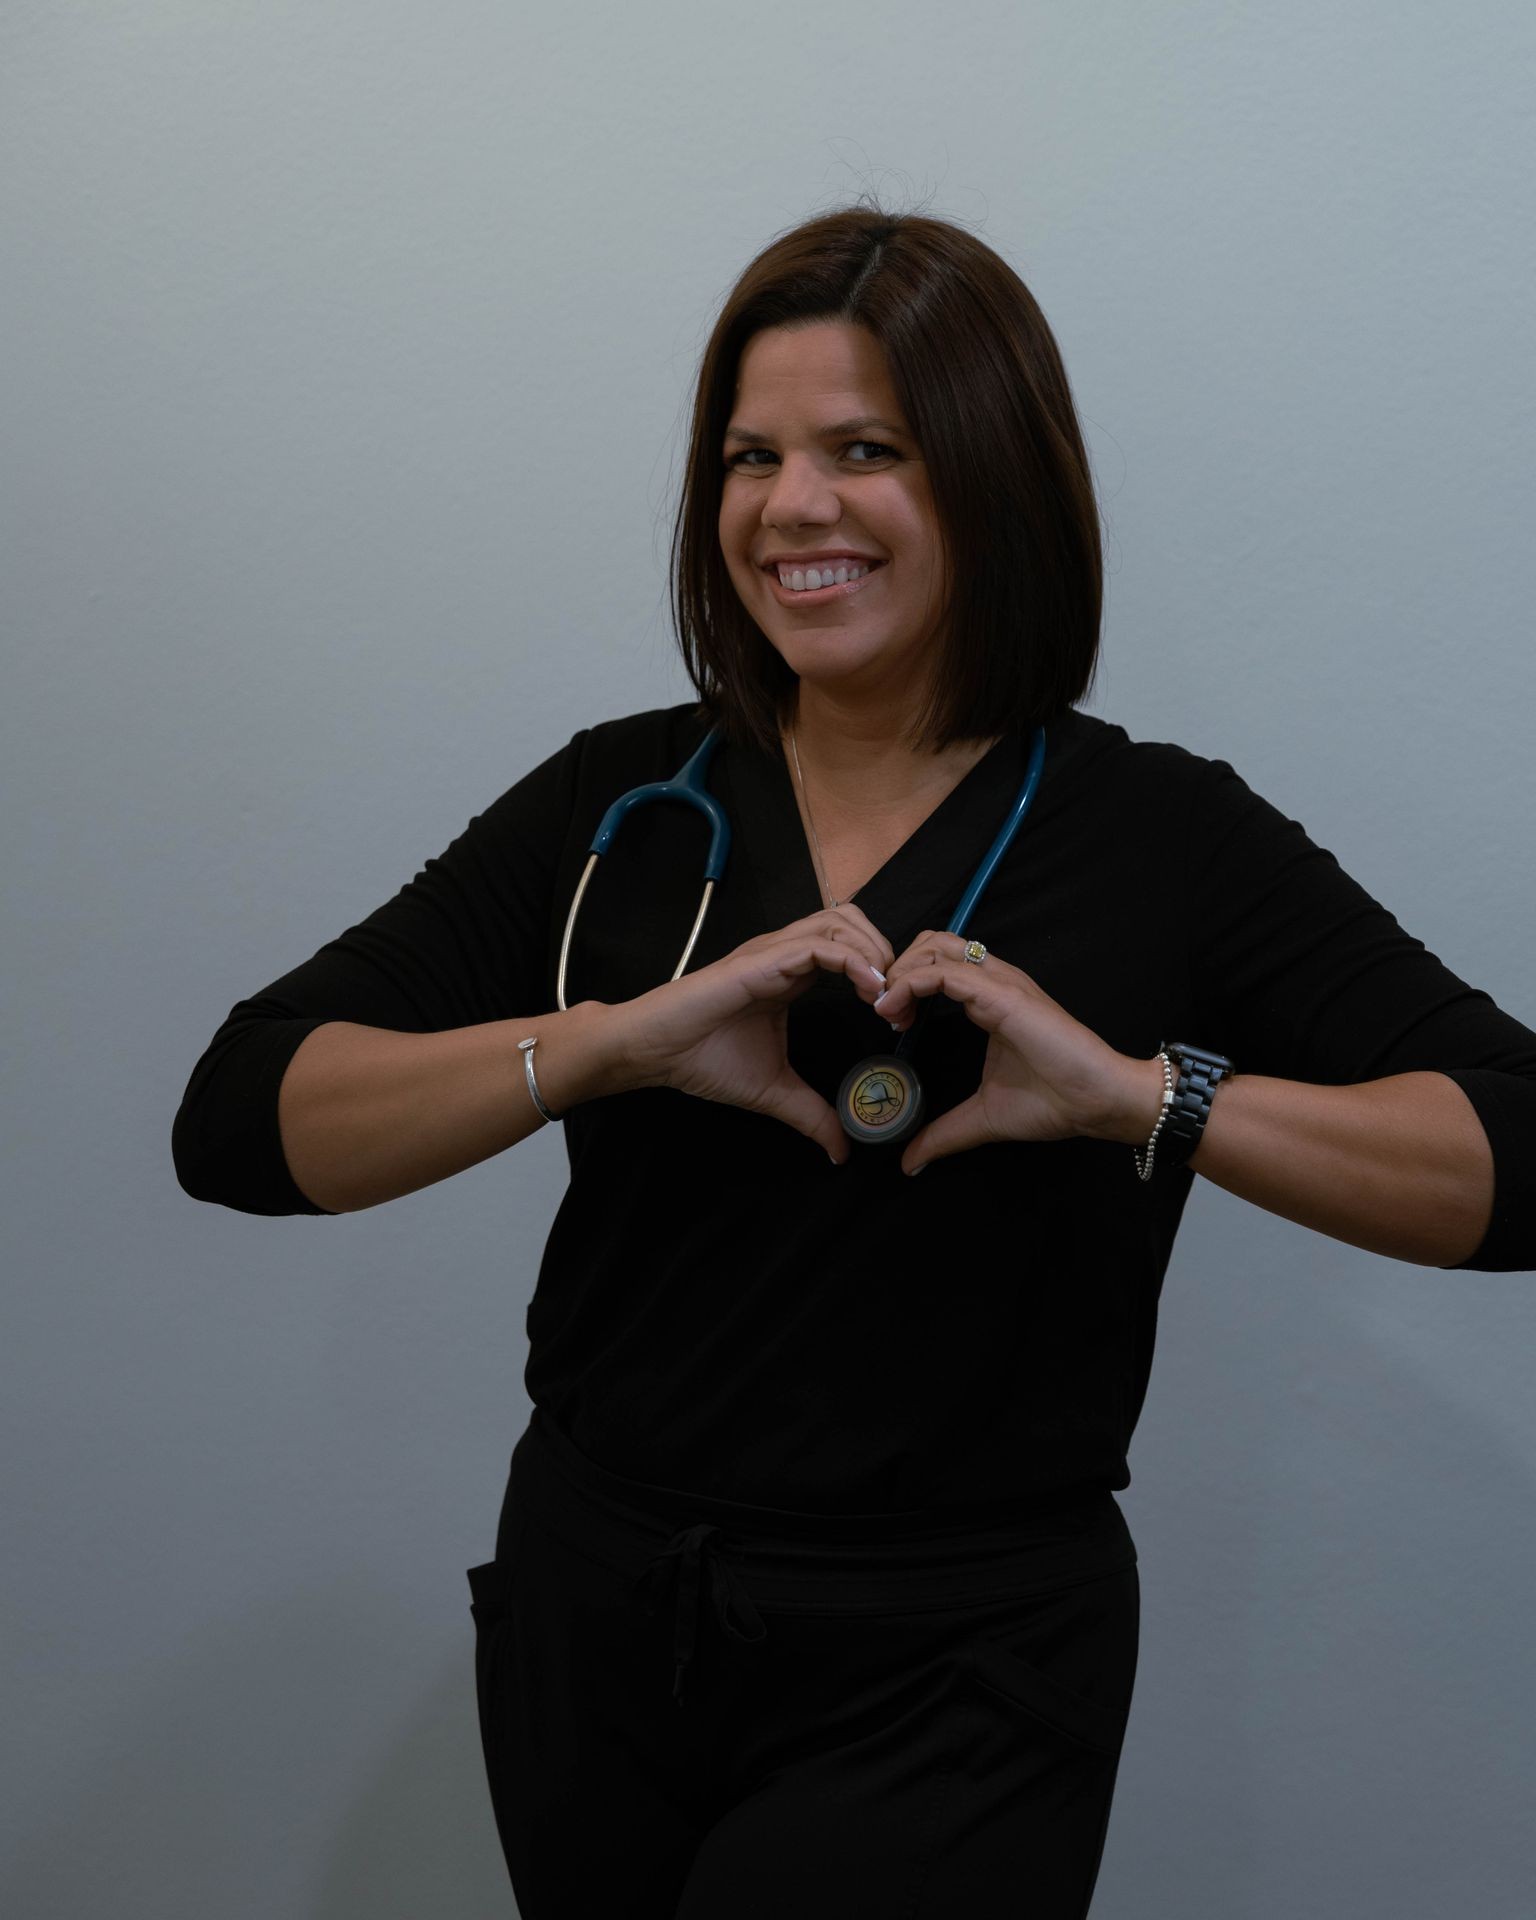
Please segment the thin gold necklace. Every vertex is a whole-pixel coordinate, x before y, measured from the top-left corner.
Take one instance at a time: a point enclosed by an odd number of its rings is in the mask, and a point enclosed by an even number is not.
[[[832,907],[838,907],[842,902],[830,898],[830,888],[825,876],[824,862],[803,777],[793,725],[789,728],[792,751],[799,785],[813,842],[818,883],[825,903]]]

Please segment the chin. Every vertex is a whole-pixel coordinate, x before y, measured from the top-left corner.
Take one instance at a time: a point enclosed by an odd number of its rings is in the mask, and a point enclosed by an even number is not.
[[[829,682],[869,673],[881,674],[885,670],[882,648],[863,647],[855,651],[849,648],[802,646],[777,647],[787,667],[799,678],[809,683]]]

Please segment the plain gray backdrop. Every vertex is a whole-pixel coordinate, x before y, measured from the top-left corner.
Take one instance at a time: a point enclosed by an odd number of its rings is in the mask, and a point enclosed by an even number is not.
[[[169,1128],[189,1072],[227,1010],[390,897],[491,801],[585,724],[690,697],[665,612],[666,552],[696,359],[726,287],[771,235],[862,192],[967,224],[1023,274],[1061,341],[1105,516],[1107,608],[1095,713],[1233,763],[1462,976],[1533,1025],[1533,198],[1536,14],[1516,0],[960,6],[489,5],[486,0],[10,5],[0,17],[0,232],[8,1113],[5,1156],[3,1910],[18,1920],[475,1920],[512,1911],[477,1744],[466,1567],[489,1557],[508,1454],[526,1421],[524,1313],[566,1166],[555,1129],[440,1186],[358,1216],[264,1220],[189,1201],[173,1177]],[[1536,1276],[1438,1272],[1355,1251],[1197,1182],[1164,1291],[1159,1351],[1122,1501],[1142,1555],[1142,1663],[1094,1920],[1531,1920]]]

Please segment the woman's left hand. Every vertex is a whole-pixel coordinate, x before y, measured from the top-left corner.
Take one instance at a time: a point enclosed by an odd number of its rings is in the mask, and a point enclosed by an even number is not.
[[[974,1094],[920,1128],[903,1153],[902,1171],[914,1174],[931,1161],[982,1144],[1004,1141],[1050,1141],[1076,1136],[1145,1139],[1154,1124],[1162,1089],[1160,1063],[1123,1056],[1054,1001],[1026,974],[990,951],[980,964],[964,960],[967,937],[926,929],[887,969],[888,990],[874,1003],[874,1010],[904,1032],[913,1023],[919,998],[940,992],[962,1005],[970,1019],[990,1035],[980,1083]],[[1136,1109],[1152,1101],[1145,1130],[1136,1135]],[[1149,1069],[1158,1080],[1154,1099]]]

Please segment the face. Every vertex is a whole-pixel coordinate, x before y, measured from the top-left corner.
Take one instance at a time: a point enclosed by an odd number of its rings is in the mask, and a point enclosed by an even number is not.
[[[725,468],[718,532],[730,577],[746,610],[803,684],[822,685],[840,695],[890,699],[923,680],[944,585],[938,526],[921,451],[899,411],[880,343],[866,329],[836,322],[768,328],[753,336],[743,352],[722,454]],[[836,571],[861,565],[871,570],[838,584]],[[803,579],[815,564],[820,586]],[[789,561],[803,577],[798,591]]]

